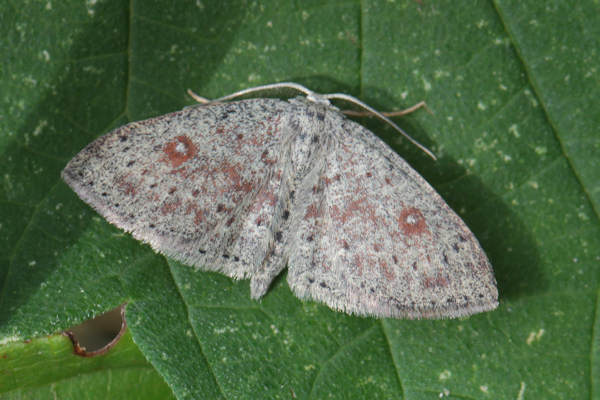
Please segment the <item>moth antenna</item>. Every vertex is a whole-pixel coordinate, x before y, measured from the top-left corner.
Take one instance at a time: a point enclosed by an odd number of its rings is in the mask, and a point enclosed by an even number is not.
[[[194,99],[197,102],[201,104],[206,104],[211,103],[211,100],[208,99],[199,95],[191,90],[192,89],[187,89],[187,91],[188,95]]]
[[[436,156],[426,147],[414,139],[405,132],[384,114],[378,111],[356,98],[347,94],[339,93],[320,95],[299,84],[291,82],[283,82],[257,86],[241,90],[225,96],[212,100],[210,100],[198,95],[189,89],[187,92],[193,99],[202,104],[215,103],[231,100],[245,95],[267,90],[288,89],[296,90],[305,94],[309,99],[318,102],[321,98],[326,100],[335,99],[347,101],[363,108],[373,115],[390,125],[402,135],[434,160],[437,160]]]
[[[335,93],[333,94],[327,94],[322,96],[328,99],[335,99],[347,101],[361,107],[366,110],[373,115],[383,121],[387,123],[391,126],[412,143],[420,149],[434,160],[437,160],[436,156],[426,147],[411,137],[396,124],[386,116],[360,100],[352,96],[346,94],[340,93]]]
[[[422,101],[408,108],[402,110],[387,112],[382,112],[380,113],[389,118],[403,116],[412,113],[421,108],[425,108],[431,115],[435,114],[431,110],[427,105],[425,101]],[[350,116],[359,117],[370,117],[374,115],[368,111],[346,110],[341,111],[346,115]]]
[[[253,87],[241,90],[225,96],[216,99],[210,100],[198,95],[189,89],[187,92],[192,98],[202,104],[215,103],[231,100],[242,96],[262,91],[284,89],[292,89],[303,93],[308,96],[315,95],[315,92],[299,84],[291,82],[281,82]]]

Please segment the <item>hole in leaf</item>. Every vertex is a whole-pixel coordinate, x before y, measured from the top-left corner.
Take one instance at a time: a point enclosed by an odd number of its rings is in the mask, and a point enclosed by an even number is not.
[[[81,324],[67,330],[63,333],[71,339],[76,354],[85,357],[92,357],[104,354],[114,347],[126,330],[126,325],[124,313],[125,304],[114,309],[93,319],[86,321]]]

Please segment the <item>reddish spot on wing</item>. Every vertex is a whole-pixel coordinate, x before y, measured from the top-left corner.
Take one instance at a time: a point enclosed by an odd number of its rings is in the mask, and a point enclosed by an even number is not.
[[[346,224],[348,220],[354,217],[360,218],[361,223],[379,224],[379,219],[375,213],[375,206],[369,202],[367,196],[363,196],[353,200],[349,201],[347,206],[343,213],[335,206],[332,207],[329,212],[333,220],[340,222],[342,224]]]
[[[199,207],[197,204],[189,201],[185,204],[187,204],[186,211],[185,209],[185,214],[188,215],[192,213],[194,213],[194,223],[195,225],[199,225],[204,219],[204,213]]]
[[[133,197],[137,194],[137,184],[136,184],[132,182],[128,179],[129,175],[128,173],[126,176],[117,177],[116,182],[120,191],[124,193],[126,195]]]
[[[446,287],[447,287],[449,283],[447,279],[440,275],[438,275],[434,277],[426,276],[422,284],[426,287],[425,288]]]
[[[186,136],[182,135],[177,137],[172,141],[167,143],[164,147],[165,158],[161,159],[162,161],[170,163],[172,168],[176,168],[193,157],[197,154],[197,149],[193,142]]]
[[[277,159],[275,158],[270,158],[268,157],[269,153],[268,150],[264,150],[262,154],[261,155],[261,161],[265,164],[270,166],[273,165],[277,163]]]
[[[339,174],[337,174],[331,178],[324,176],[322,179],[325,184],[325,185],[329,185],[333,182],[335,182],[340,181],[341,177],[341,175]]]
[[[363,261],[360,255],[359,254],[355,254],[354,257],[353,262],[356,267],[357,267],[359,276],[362,276],[363,268]]]
[[[307,207],[306,212],[304,218],[306,220],[310,219],[314,219],[320,216],[320,213],[317,205],[313,204],[311,204]]]
[[[272,207],[276,205],[278,200],[278,196],[272,191],[267,188],[261,190],[257,195],[253,206],[252,207],[252,211],[260,211],[266,203]]]
[[[199,225],[204,219],[204,215],[203,211],[199,210],[200,211],[195,211],[194,223],[197,225]]]
[[[403,208],[400,215],[397,219],[401,229],[403,233],[408,236],[427,234],[431,233],[428,231],[425,219],[420,211],[416,208],[413,207]]]
[[[395,279],[395,275],[391,269],[389,269],[387,263],[383,260],[380,259],[379,263],[385,278],[391,281]]]
[[[224,161],[221,167],[221,171],[228,179],[231,184],[233,191],[238,192],[249,193],[254,187],[253,183],[249,182],[244,182],[241,177],[238,171],[242,168],[240,165],[232,165]],[[227,190],[227,187],[223,187],[223,190]]]
[[[161,213],[164,215],[172,213],[181,205],[181,201],[179,198],[171,202],[166,202],[162,205],[161,209]]]

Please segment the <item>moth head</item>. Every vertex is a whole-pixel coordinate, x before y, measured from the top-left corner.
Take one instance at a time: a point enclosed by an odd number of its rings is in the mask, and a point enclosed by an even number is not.
[[[320,94],[313,92],[309,92],[311,93],[307,94],[306,99],[314,103],[328,106],[331,104],[329,100],[327,98]]]

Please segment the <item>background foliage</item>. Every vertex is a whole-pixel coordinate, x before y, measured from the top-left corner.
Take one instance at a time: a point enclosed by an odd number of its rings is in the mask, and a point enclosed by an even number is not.
[[[600,7],[597,2],[429,1],[224,1],[9,1],[0,5],[0,87],[0,391],[3,397],[87,397],[160,398],[170,395],[159,375],[178,398],[462,398],[598,398],[600,370],[599,273],[600,255],[599,70]],[[217,97],[246,87],[279,81],[297,81],[319,92],[349,92],[381,110],[401,109],[424,99],[434,114],[418,112],[397,121],[408,132],[434,150],[440,160],[434,163],[382,124],[361,120],[424,175],[474,231],[493,263],[502,299],[498,310],[461,320],[435,321],[380,320],[351,317],[311,302],[300,302],[291,293],[283,276],[260,303],[249,299],[249,281],[235,282],[218,274],[198,272],[156,254],[100,218],[60,180],[59,173],[69,159],[94,138],[126,122],[167,113],[193,102],[184,92],[188,87],[207,97]],[[129,333],[108,355],[85,360],[72,355],[65,337],[51,335],[112,308],[126,301]],[[54,375],[43,369],[66,363],[71,366]]]

